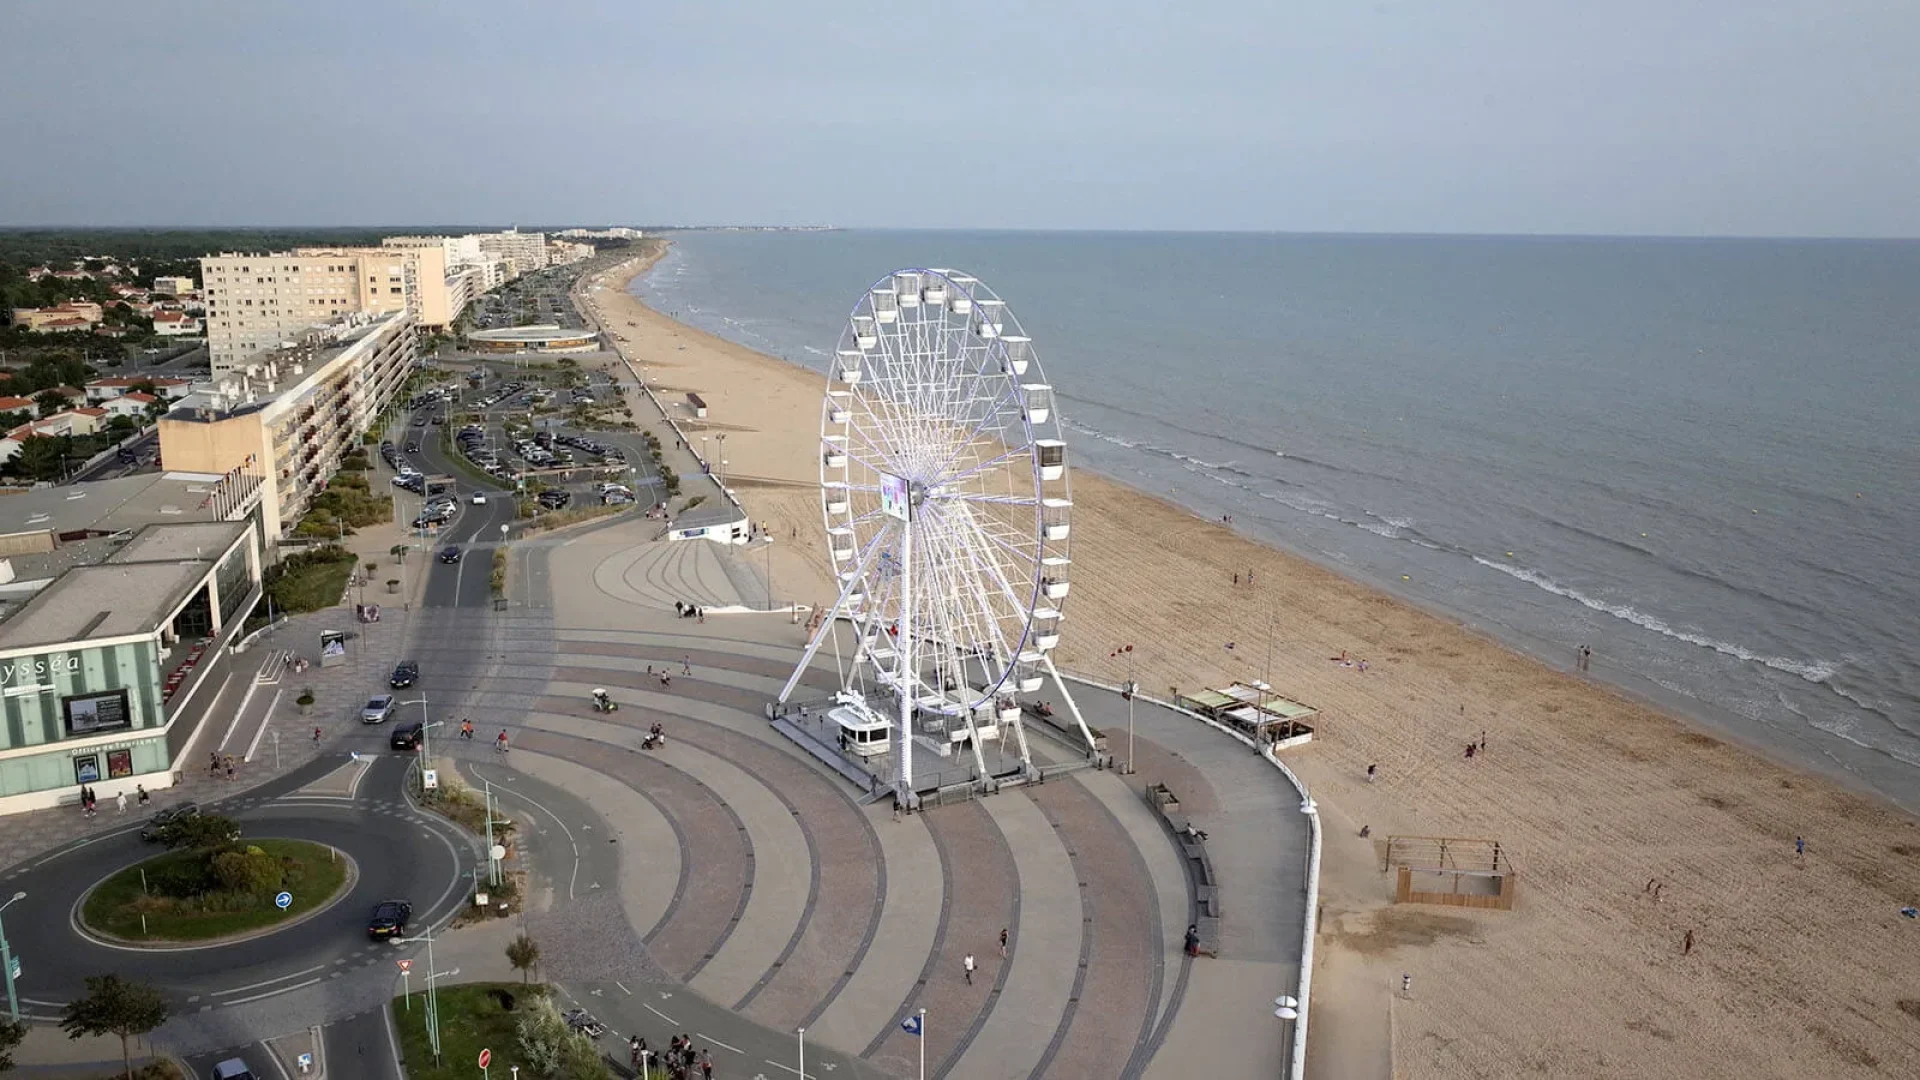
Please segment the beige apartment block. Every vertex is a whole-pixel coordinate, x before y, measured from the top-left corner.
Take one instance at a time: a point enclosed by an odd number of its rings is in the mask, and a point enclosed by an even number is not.
[[[341,457],[354,448],[404,386],[417,358],[416,317],[404,307],[378,315],[351,314],[323,329],[307,331],[299,345],[254,357],[248,365],[216,373],[214,390],[195,393],[159,422],[162,459],[172,471],[222,475],[239,468],[262,473],[266,478],[262,500],[263,530],[268,539],[285,536],[337,469]],[[323,256],[314,256],[313,265],[330,265]],[[306,271],[302,262],[301,278],[325,271]]]
[[[482,252],[509,261],[515,277],[545,268],[548,264],[547,260],[546,237],[544,233],[527,233],[509,230],[504,232],[476,234]]]
[[[417,247],[305,248],[270,254],[225,253],[201,259],[210,355],[215,374],[245,365],[255,355],[297,340],[307,331],[352,313],[377,315],[406,309],[421,327],[449,327],[472,296],[472,277],[465,269],[449,272],[444,248],[435,244]]]

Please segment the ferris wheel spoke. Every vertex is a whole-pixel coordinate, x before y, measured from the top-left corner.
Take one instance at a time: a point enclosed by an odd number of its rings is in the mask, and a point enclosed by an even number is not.
[[[935,474],[935,478],[932,482],[944,487],[966,480],[979,475],[996,466],[1016,459],[1031,452],[1028,447],[1023,447],[1009,450],[993,458],[980,462],[973,467],[965,471],[948,475]]]

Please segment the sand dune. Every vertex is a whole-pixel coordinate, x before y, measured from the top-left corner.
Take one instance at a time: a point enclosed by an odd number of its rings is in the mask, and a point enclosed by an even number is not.
[[[1345,1079],[1390,1038],[1398,1077],[1913,1077],[1920,1072],[1920,923],[1898,913],[1920,899],[1920,829],[1908,815],[1774,763],[1574,675],[1550,669],[1474,632],[1101,477],[1081,471],[1075,477],[1074,584],[1060,657],[1064,667],[1118,679],[1107,655],[1116,644],[1135,644],[1142,683],[1153,692],[1265,675],[1271,626],[1271,680],[1279,691],[1323,709],[1321,738],[1288,757],[1319,798],[1329,827],[1321,982],[1314,1017],[1313,1074]],[[657,382],[703,395],[746,506],[776,535],[775,595],[814,605],[831,601],[816,498],[820,376],[674,323],[625,295],[621,273],[596,298]],[[1521,868],[1519,905],[1507,914],[1393,906],[1372,842],[1356,836],[1363,822],[1374,832],[1499,838]],[[1370,660],[1365,673],[1328,662],[1341,651]],[[1462,748],[1486,732],[1488,752],[1468,761]],[[1398,997],[1400,973],[1413,974],[1413,994]]]

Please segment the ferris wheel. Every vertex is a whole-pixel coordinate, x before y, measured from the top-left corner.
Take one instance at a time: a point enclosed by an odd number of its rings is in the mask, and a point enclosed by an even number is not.
[[[820,647],[846,622],[852,639],[851,659],[842,666],[843,699],[869,704],[890,697],[895,782],[901,796],[912,799],[914,739],[966,745],[981,775],[989,775],[982,745],[1002,738],[1000,754],[1015,753],[1023,770],[1032,770],[1017,694],[1038,690],[1048,676],[1058,679],[1049,655],[1059,642],[1069,584],[1071,495],[1059,412],[1030,340],[1003,300],[975,278],[951,270],[903,268],[876,281],[855,304],[832,361],[821,416],[821,510],[839,595],[783,693],[783,703]]]

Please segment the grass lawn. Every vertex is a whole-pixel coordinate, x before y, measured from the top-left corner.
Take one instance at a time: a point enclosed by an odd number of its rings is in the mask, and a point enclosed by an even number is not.
[[[301,553],[288,557],[267,583],[277,611],[294,613],[315,611],[334,606],[340,602],[358,559],[350,553],[339,548],[340,558],[314,558],[317,552]]]
[[[247,838],[242,843],[258,847],[272,855],[299,861],[298,881],[288,886],[294,901],[284,913],[275,906],[271,895],[242,910],[199,911],[162,908],[143,891],[141,870],[152,876],[170,867],[204,856],[188,851],[168,852],[130,867],[110,877],[88,895],[82,910],[82,923],[91,930],[131,941],[173,942],[205,940],[252,931],[290,920],[331,901],[346,883],[348,862],[333,859],[327,846],[297,840]],[[142,933],[141,914],[146,913],[146,933]]]
[[[437,993],[442,1053],[439,1066],[434,1065],[426,1030],[426,1000],[423,991],[413,993],[410,1010],[405,998],[396,998],[390,1006],[408,1080],[475,1080],[478,1074],[477,1058],[481,1048],[492,1050],[491,1076],[508,1077],[514,1064],[520,1066],[524,1076],[531,1076],[527,1061],[521,1057],[516,1037],[516,1027],[523,1005],[546,990],[538,984],[528,987],[515,983],[479,983],[441,987]],[[489,991],[498,988],[513,996],[516,1011],[507,1013]]]

